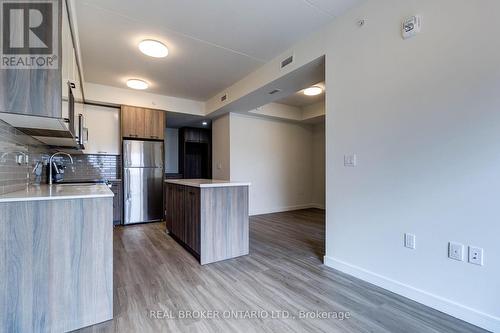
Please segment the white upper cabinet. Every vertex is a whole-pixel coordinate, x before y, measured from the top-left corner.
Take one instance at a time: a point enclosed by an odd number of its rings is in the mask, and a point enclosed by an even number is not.
[[[120,127],[119,114],[120,109],[116,108],[90,105],[84,105],[85,126],[88,130],[88,140],[85,144],[85,149],[82,153],[89,154],[120,155],[121,151],[120,146]]]

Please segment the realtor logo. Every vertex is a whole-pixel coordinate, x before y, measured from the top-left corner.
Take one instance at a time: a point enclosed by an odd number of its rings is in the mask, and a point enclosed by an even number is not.
[[[58,0],[0,0],[0,11],[1,27],[0,39],[1,55],[0,68],[5,69],[58,69],[59,31],[59,9]]]

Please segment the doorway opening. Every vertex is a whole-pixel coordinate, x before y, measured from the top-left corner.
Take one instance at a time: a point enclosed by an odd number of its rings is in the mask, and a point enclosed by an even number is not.
[[[251,251],[263,245],[264,238],[267,243],[292,257],[312,257],[322,262],[325,252],[325,199],[326,183],[325,106],[326,95],[324,59],[317,59],[269,84],[248,98],[242,98],[241,104],[247,111],[229,112],[213,121],[214,144],[213,167],[215,178],[226,178],[235,181],[247,181],[251,183],[249,191],[250,239]],[[248,110],[250,104],[254,109]]]

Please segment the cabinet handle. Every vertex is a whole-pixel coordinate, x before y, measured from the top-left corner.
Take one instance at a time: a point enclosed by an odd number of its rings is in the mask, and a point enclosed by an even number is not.
[[[151,138],[156,139],[160,138],[157,136],[151,136]]]
[[[107,152],[105,151],[98,151],[98,154],[107,154]]]
[[[134,134],[129,134],[130,137],[138,137],[138,135]]]

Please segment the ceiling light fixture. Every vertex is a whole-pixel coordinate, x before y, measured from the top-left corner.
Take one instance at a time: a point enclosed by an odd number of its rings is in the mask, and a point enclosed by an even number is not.
[[[138,90],[144,90],[148,88],[149,86],[150,85],[146,82],[142,80],[138,79],[129,79],[127,82],[127,86],[130,88]]]
[[[208,122],[204,121],[202,123],[203,126],[207,126],[208,124]]]
[[[323,90],[321,87],[317,86],[313,86],[313,87],[308,88],[304,90],[304,95],[309,96],[315,96],[320,94],[324,91]]]
[[[140,51],[145,54],[152,57],[158,58],[162,58],[168,56],[169,52],[168,48],[162,43],[158,41],[154,40],[144,40],[140,42],[138,46]]]

